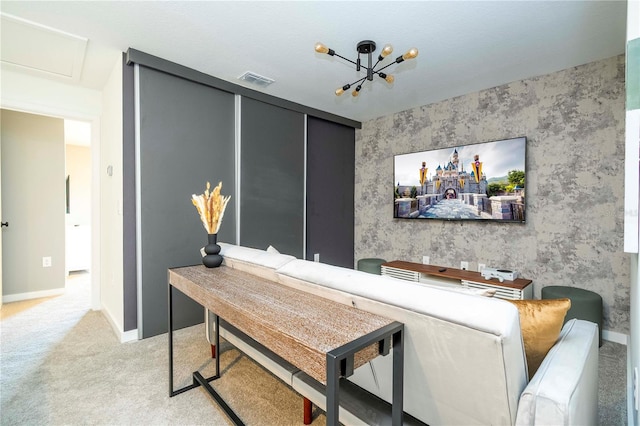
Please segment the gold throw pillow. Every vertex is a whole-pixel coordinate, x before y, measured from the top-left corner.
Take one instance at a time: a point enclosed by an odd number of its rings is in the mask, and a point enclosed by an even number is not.
[[[521,330],[523,338],[528,369],[530,379],[532,378],[542,362],[547,353],[556,342],[562,328],[565,316],[571,305],[571,301],[567,298],[561,299],[525,300],[508,300],[518,308],[520,319]]]

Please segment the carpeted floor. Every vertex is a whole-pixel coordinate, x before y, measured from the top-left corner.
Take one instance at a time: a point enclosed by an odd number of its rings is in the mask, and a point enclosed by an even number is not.
[[[70,277],[65,295],[46,299],[3,305],[0,327],[0,425],[82,424],[119,425],[205,424],[212,425],[230,424],[225,415],[201,388],[170,398],[168,394],[168,361],[167,336],[163,335],[120,345],[102,313],[89,310],[90,283],[87,274]],[[223,343],[221,360],[222,378],[212,384],[248,425],[302,424],[302,398],[287,386],[234,349]],[[213,374],[215,366],[206,355],[210,353],[202,325],[177,331],[174,335],[175,361],[174,384],[177,388],[191,383],[191,372],[198,369],[206,376]],[[313,425],[324,425],[324,415],[317,413]]]
[[[599,389],[598,402],[600,425],[609,426],[627,425],[627,346],[607,341],[603,341],[603,345],[599,348],[599,372],[598,376],[599,384]]]
[[[118,342],[103,313],[89,310],[90,285],[89,274],[71,274],[65,294],[57,297],[5,304],[0,312],[0,425],[150,425],[194,425],[198,424],[223,425],[230,424],[225,415],[202,389],[195,389],[172,398],[168,397],[168,355],[166,335],[123,344]],[[223,343],[221,361],[222,377],[212,384],[248,425],[302,425],[302,397],[231,346]],[[626,425],[626,347],[606,341],[600,350],[600,373],[599,412],[602,425]],[[174,385],[178,387],[191,383],[190,373],[198,369],[205,375],[212,374],[214,366],[207,354],[211,352],[204,337],[204,327],[200,325],[177,331],[175,335],[175,361]],[[316,410],[313,425],[325,425],[324,415]]]

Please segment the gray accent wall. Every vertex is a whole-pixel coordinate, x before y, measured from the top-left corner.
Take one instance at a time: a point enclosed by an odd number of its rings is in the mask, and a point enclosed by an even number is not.
[[[270,95],[266,93],[206,74],[179,64],[163,59],[135,49],[129,48],[126,53],[127,63],[129,64],[134,63],[180,77],[228,92],[240,95],[244,98],[251,98],[268,104],[304,114],[315,116],[334,122],[340,123],[355,128],[361,128],[360,122],[303,105],[287,100]]]
[[[303,258],[304,242],[305,166],[304,155],[304,114],[244,97],[241,103],[241,156],[240,167],[241,181],[240,230],[240,244],[265,250],[270,244],[280,252]]]
[[[65,289],[65,164],[64,121],[61,119],[7,110],[0,110],[2,175],[2,222],[9,222],[9,228],[2,228],[3,296]],[[41,259],[46,256],[52,259],[51,267],[43,267]]]
[[[350,268],[354,268],[354,198],[355,150],[354,140],[356,132],[353,128],[314,117],[308,117],[307,122],[307,218],[306,259],[314,261],[314,254],[319,254],[319,262]]]
[[[340,171],[331,176],[352,176],[341,184],[331,181],[339,190],[328,190],[322,186],[327,182],[321,176],[313,193],[323,197],[329,194],[333,204],[339,196],[338,208],[332,210],[334,219],[349,227],[339,237],[341,263],[353,265],[352,214],[349,218],[348,203],[353,209],[353,161],[354,127],[359,127],[360,123],[338,117],[227,82],[174,63],[131,49],[127,53],[127,64],[123,69],[124,111],[123,160],[124,248],[124,309],[126,331],[137,325],[143,338],[165,332],[167,328],[167,268],[201,263],[199,248],[205,245],[206,235],[190,199],[192,193],[202,194],[207,179],[214,185],[223,180],[223,194],[234,196],[228,205],[218,240],[263,249],[271,245],[283,252],[302,258],[305,251],[306,202],[315,197],[305,188],[306,172],[306,114],[317,113],[323,123],[335,124],[338,133],[319,134],[315,148],[332,150],[313,158],[328,162],[318,168],[350,166],[351,172]],[[176,302],[176,328],[203,321],[202,307],[178,296]],[[139,117],[134,117],[132,98],[133,63],[139,66]],[[342,149],[335,149],[336,140],[323,144],[322,137],[348,138],[346,157],[336,162],[331,156],[346,154]],[[337,253],[335,241],[330,241],[315,229],[317,243]],[[131,293],[133,287],[140,288],[139,296]],[[139,147],[131,140],[136,138],[139,131]],[[140,156],[133,162],[137,147]],[[136,208],[138,192],[140,208]],[[327,256],[322,261],[336,258]]]
[[[229,93],[140,66],[140,146],[139,151],[141,240],[139,244],[142,273],[141,293],[142,301],[142,337],[149,337],[167,331],[167,268],[201,263],[200,248],[207,244],[207,234],[191,201],[191,194],[203,194],[207,180],[213,187],[222,181],[222,194],[231,195],[235,187],[234,146],[234,96]],[[203,321],[203,308],[177,291],[174,300],[174,322],[176,329]],[[221,241],[235,242],[235,205],[229,202],[219,235]]]
[[[625,129],[625,57],[617,56],[555,73],[528,79],[419,107],[363,123],[362,130],[356,131],[355,238],[355,258],[373,257],[421,262],[423,255],[428,255],[432,264],[458,268],[461,261],[468,261],[473,270],[482,262],[488,266],[515,269],[534,283],[534,295],[539,299],[542,287],[552,285],[576,286],[601,294],[604,304],[604,329],[629,334],[630,259],[623,251]],[[392,190],[393,186],[393,155],[508,138],[527,136],[526,224],[393,220]]]

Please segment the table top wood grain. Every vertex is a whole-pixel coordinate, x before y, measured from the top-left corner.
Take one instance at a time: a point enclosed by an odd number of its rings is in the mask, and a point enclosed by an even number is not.
[[[392,320],[305,292],[225,266],[210,269],[200,265],[169,269],[169,283],[188,296],[281,357],[322,383],[326,385],[326,354],[362,336],[393,323]],[[378,356],[378,345],[374,344],[356,353],[354,360],[355,368]]]

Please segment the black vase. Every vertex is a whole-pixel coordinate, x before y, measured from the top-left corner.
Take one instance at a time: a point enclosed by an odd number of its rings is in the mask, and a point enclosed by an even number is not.
[[[222,263],[223,259],[221,255],[219,255],[221,248],[217,243],[217,234],[208,234],[208,244],[203,248],[206,254],[203,258],[203,263],[205,267],[212,268],[219,267]]]

